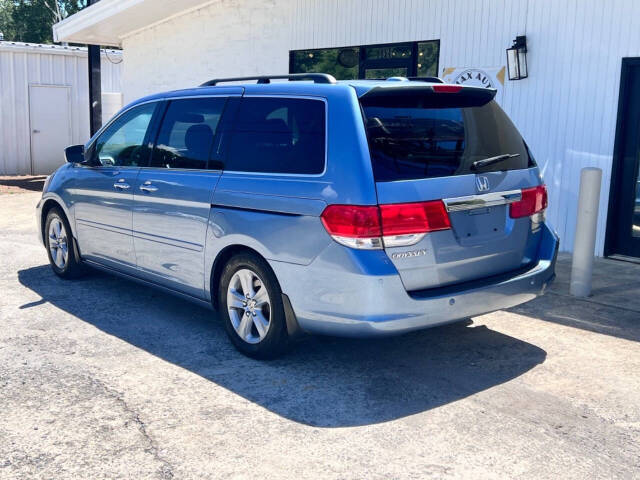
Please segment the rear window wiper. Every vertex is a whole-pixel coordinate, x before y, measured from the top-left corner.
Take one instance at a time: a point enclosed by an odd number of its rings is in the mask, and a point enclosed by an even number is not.
[[[495,164],[508,159],[520,156],[519,152],[514,154],[504,154],[479,160],[473,162],[471,166],[471,170],[475,170]]]

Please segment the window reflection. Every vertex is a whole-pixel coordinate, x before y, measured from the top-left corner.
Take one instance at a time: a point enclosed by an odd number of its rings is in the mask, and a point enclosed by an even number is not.
[[[370,60],[381,59],[411,58],[412,54],[412,49],[411,45],[402,45],[398,46],[385,46],[365,47],[365,57]]]
[[[431,42],[422,42],[418,43],[417,75],[418,77],[433,76],[438,76],[439,45],[439,42],[433,41]]]
[[[340,48],[309,50],[293,51],[293,68],[292,73],[328,73],[333,75],[337,79],[353,79],[358,78],[359,68],[359,47],[351,48]]]
[[[432,41],[379,45],[345,47],[320,49],[299,50],[290,52],[291,57],[290,68],[291,73],[328,73],[340,80],[363,78],[387,78],[393,76],[437,76],[438,72],[439,52],[439,40]]]

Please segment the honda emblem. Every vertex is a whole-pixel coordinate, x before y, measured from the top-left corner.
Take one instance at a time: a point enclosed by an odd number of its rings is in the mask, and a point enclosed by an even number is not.
[[[478,192],[482,192],[487,191],[490,189],[489,179],[485,176],[477,176],[476,179],[476,183]]]

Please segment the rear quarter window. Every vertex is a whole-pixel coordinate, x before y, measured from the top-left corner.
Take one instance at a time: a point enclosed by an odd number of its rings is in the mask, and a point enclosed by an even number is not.
[[[232,131],[225,163],[225,170],[231,171],[296,174],[321,174],[325,169],[325,104],[323,100],[276,97],[245,97],[241,101]]]
[[[512,157],[482,168],[482,172],[511,170],[528,168],[535,165],[524,141],[511,121],[494,100],[482,105],[466,104],[463,96],[444,94],[409,96],[378,96],[371,99],[363,98],[362,104],[374,176],[376,181],[395,181],[461,175],[478,172],[473,166],[474,161],[511,153]]]

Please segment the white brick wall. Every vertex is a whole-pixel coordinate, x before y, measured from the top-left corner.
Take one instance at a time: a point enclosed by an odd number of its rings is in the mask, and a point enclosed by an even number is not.
[[[290,30],[288,23],[293,1],[271,0],[264,1],[246,0],[222,0],[207,7],[173,19],[124,39],[123,44],[125,59],[125,103],[148,93],[170,89],[196,86],[213,77],[287,73]]]
[[[141,31],[125,39],[124,93],[126,102],[148,93],[197,85],[208,79],[221,76],[284,73],[288,71],[288,50],[392,42],[441,39],[440,67],[489,67],[505,65],[505,50],[517,35],[526,34],[529,48],[528,59],[530,78],[506,84],[502,104],[532,148],[549,187],[551,204],[547,216],[561,234],[563,251],[572,249],[579,176],[581,167],[598,166],[604,170],[597,245],[597,252],[603,252],[622,56],[640,56],[640,0],[364,0],[219,0],[203,8]]]

